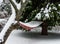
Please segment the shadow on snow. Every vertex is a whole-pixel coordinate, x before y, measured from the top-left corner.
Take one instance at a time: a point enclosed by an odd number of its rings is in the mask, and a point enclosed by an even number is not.
[[[48,33],[48,35],[41,35],[41,33],[39,32],[21,32],[20,34],[19,32],[17,36],[23,37],[24,38],[33,39],[36,40],[34,39],[41,40],[49,40],[60,39],[60,33]]]

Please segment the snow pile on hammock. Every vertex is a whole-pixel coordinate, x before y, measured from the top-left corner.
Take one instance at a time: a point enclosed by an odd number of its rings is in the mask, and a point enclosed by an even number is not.
[[[35,27],[39,26],[42,22],[38,21],[33,21],[26,23],[24,23],[20,21],[20,24],[30,27]]]

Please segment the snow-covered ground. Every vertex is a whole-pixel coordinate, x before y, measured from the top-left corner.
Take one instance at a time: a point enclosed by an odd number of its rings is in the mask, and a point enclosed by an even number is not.
[[[9,37],[8,38],[5,44],[60,44],[60,34],[59,34],[60,32],[59,33],[49,33],[49,35],[48,36],[42,36],[42,35],[40,35],[40,33],[37,33],[37,32],[23,32],[21,30],[14,30],[14,31],[13,30]],[[13,23],[15,17],[15,13],[12,14],[2,31],[0,34],[0,39],[3,39],[3,38],[8,28],[11,26],[12,23]],[[20,9],[21,5],[19,4],[18,5],[15,3],[17,6],[18,9]],[[14,13],[13,7],[12,9]],[[50,32],[52,32],[51,30]],[[20,6],[19,5],[20,5]],[[19,6],[19,7],[18,6]],[[14,17],[13,17],[14,16]],[[53,30],[54,31],[54,30]]]
[[[16,30],[12,31],[12,32],[5,43],[6,44],[60,44],[60,33],[56,33],[52,32],[48,34],[50,35],[46,36],[39,35],[41,34],[38,32],[23,32],[20,30]]]

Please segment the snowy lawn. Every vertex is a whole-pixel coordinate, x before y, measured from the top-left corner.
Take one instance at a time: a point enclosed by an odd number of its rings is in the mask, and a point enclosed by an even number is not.
[[[60,44],[60,33],[49,32],[49,35],[46,36],[40,35],[40,32],[23,32],[20,30],[13,30],[5,43],[6,44]]]

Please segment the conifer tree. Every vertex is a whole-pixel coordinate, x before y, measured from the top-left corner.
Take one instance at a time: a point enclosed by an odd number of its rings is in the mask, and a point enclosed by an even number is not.
[[[24,3],[23,0],[16,0],[17,3],[20,3],[21,1],[21,9],[19,11],[16,6],[12,0],[10,0],[10,1],[14,8],[16,13],[16,20],[19,21],[19,20],[24,22],[27,18],[29,20],[26,22],[30,22],[36,15],[36,14],[40,12],[41,13],[41,17],[40,21],[44,22],[41,24],[42,29],[42,33],[43,35],[47,35],[48,34],[47,31],[50,25],[52,27],[56,25],[60,25],[60,12],[59,14],[60,10],[60,3],[59,5],[60,1],[58,0],[53,1],[55,0],[26,0]],[[49,17],[46,16],[47,13]],[[48,10],[47,12],[45,11]]]

